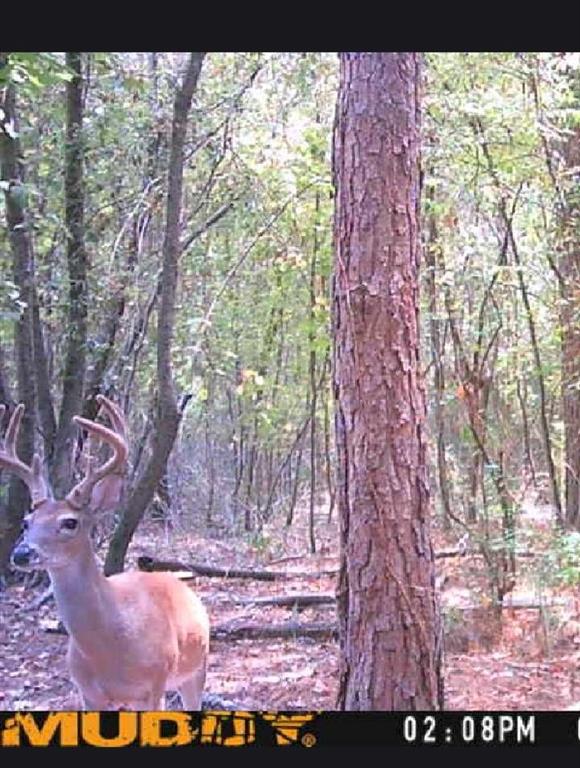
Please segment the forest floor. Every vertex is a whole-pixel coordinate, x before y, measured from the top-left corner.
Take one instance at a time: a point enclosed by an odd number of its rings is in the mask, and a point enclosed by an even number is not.
[[[514,599],[520,601],[519,609],[505,609],[500,622],[494,621],[485,601],[485,573],[481,557],[470,553],[463,557],[439,558],[437,564],[446,629],[445,682],[446,710],[555,710],[572,708],[580,697],[580,604],[574,590],[542,586],[533,558],[517,561],[521,571]],[[326,513],[319,512],[317,555],[308,555],[307,527],[300,518],[280,536],[280,522],[255,540],[193,537],[175,527],[170,532],[159,522],[143,525],[130,550],[128,565],[133,568],[138,555],[218,566],[279,570],[288,577],[275,582],[259,582],[242,579],[197,577],[191,584],[206,603],[213,625],[247,623],[271,625],[292,619],[302,623],[331,624],[335,619],[334,605],[309,607],[296,614],[289,608],[243,604],[244,598],[301,593],[333,593],[336,577],[322,574],[338,567],[338,534],[335,526],[326,524]],[[336,701],[338,669],[336,641],[292,636],[283,638],[213,641],[206,690],[244,709],[312,710],[333,709]],[[14,585],[0,593],[0,709],[75,709],[76,701],[65,667],[66,636],[45,631],[57,616],[53,601],[35,608],[43,588]],[[546,529],[541,518],[523,514],[521,520],[537,548]],[[458,544],[436,529],[435,551]]]

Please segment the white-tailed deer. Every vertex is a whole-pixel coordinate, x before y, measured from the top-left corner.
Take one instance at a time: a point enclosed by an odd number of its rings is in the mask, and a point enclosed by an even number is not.
[[[200,710],[209,645],[209,620],[201,601],[184,583],[169,573],[128,572],[108,577],[103,575],[93,552],[90,535],[96,511],[113,507],[120,493],[120,477],[126,466],[128,452],[123,414],[116,405],[102,396],[97,396],[102,408],[109,417],[112,429],[80,417],[73,420],[93,437],[102,440],[112,448],[114,454],[97,469],[89,459],[86,475],[63,500],[54,500],[44,478],[40,458],[36,454],[30,466],[18,459],[15,445],[25,406],[19,404],[11,417],[4,442],[0,444],[0,465],[20,477],[30,489],[32,511],[25,518],[23,539],[13,551],[12,562],[19,568],[43,567],[49,572],[59,614],[69,634],[68,661],[71,676],[81,695],[83,708],[95,710],[119,709],[138,710],[163,709],[165,690],[178,690],[186,710]],[[5,407],[0,406],[0,423]]]

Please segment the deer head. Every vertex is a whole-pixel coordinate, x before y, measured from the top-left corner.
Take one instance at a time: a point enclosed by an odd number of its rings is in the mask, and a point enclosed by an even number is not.
[[[26,570],[39,567],[52,569],[67,565],[80,549],[90,544],[90,532],[94,522],[95,513],[113,509],[119,502],[127,460],[128,450],[124,417],[118,406],[99,394],[97,398],[103,411],[108,415],[112,428],[77,416],[73,417],[75,423],[88,432],[91,438],[103,441],[113,449],[113,455],[99,467],[95,469],[93,457],[88,457],[86,473],[64,499],[58,501],[53,498],[43,474],[42,464],[39,456],[35,454],[30,466],[19,459],[16,452],[16,443],[24,409],[22,403],[16,408],[10,420],[3,443],[0,443],[0,466],[17,475],[28,487],[31,497],[31,512],[26,515],[23,525],[23,536],[12,554],[12,562],[17,568]],[[0,422],[6,407],[0,405]]]

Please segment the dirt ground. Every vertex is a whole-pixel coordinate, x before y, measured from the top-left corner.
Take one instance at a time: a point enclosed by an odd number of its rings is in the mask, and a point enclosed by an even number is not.
[[[486,627],[486,604],[469,613],[470,620],[458,622],[462,600],[473,604],[482,572],[476,556],[437,560],[444,610],[455,619],[445,621],[448,638],[444,669],[447,710],[558,710],[571,708],[580,697],[580,608],[572,590],[558,592],[558,606],[548,612],[534,608],[504,611],[501,623]],[[296,524],[282,539],[266,532],[257,542],[194,537],[176,529],[168,531],[158,524],[145,525],[132,545],[128,561],[131,568],[141,553],[186,562],[199,562],[228,567],[256,567],[296,574],[282,581],[260,583],[239,579],[197,577],[191,584],[207,605],[213,625],[243,621],[272,624],[293,618],[301,622],[331,623],[336,617],[333,605],[305,609],[295,616],[286,608],[240,605],[232,599],[280,594],[334,591],[334,576],[319,574],[337,567],[336,529],[321,522],[318,536],[319,554],[308,556],[305,529]],[[336,642],[290,636],[286,639],[214,640],[206,687],[209,692],[243,709],[330,710],[335,707],[338,663]],[[22,583],[0,592],[0,710],[77,709],[76,700],[65,666],[66,636],[45,631],[57,618],[53,602],[35,608],[43,587],[31,588]],[[533,604],[537,596],[527,583],[518,595]]]

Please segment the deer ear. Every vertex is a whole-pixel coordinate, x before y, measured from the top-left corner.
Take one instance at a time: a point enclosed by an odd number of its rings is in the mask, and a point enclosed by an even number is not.
[[[125,478],[117,473],[113,475],[109,475],[97,482],[93,490],[89,504],[89,512],[99,514],[114,511],[118,509],[121,503],[124,494],[125,484]]]

